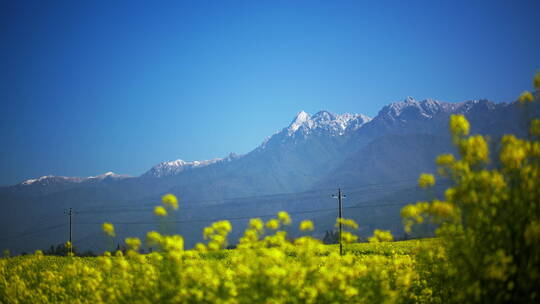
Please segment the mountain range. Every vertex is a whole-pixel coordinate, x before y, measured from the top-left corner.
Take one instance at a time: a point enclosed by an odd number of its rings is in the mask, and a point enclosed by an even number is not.
[[[79,177],[45,176],[26,180],[16,185],[0,188],[1,220],[0,249],[7,248],[15,252],[31,251],[67,241],[68,221],[64,211],[72,207],[75,211],[74,228],[75,235],[74,244],[82,249],[102,250],[105,246],[99,224],[106,220],[116,224],[120,243],[122,237],[133,236],[144,237],[144,232],[159,226],[152,213],[152,206],[157,205],[162,194],[173,193],[180,198],[180,211],[174,215],[174,231],[184,235],[188,247],[201,240],[201,229],[213,220],[230,218],[234,227],[233,239],[238,237],[249,217],[267,217],[281,210],[289,211],[297,221],[306,218],[313,218],[318,229],[314,233],[317,237],[334,228],[336,202],[330,196],[341,187],[347,194],[345,215],[360,221],[361,234],[369,234],[374,227],[391,229],[397,234],[402,234],[398,211],[403,204],[426,198],[428,194],[416,188],[416,178],[420,173],[435,171],[434,160],[438,154],[453,152],[448,130],[448,122],[450,114],[463,114],[471,121],[472,133],[488,134],[493,148],[501,135],[508,133],[526,136],[525,117],[539,116],[539,106],[535,105],[525,111],[518,103],[496,103],[486,100],[475,100],[456,103],[442,102],[430,99],[417,101],[410,97],[404,100],[387,105],[373,118],[360,114],[333,114],[325,110],[311,115],[301,110],[287,126],[266,139],[252,151],[244,155],[230,154],[223,158],[195,161],[176,160],[159,163],[138,177],[117,174],[110,172],[97,176]],[[292,227],[290,233],[299,233]]]

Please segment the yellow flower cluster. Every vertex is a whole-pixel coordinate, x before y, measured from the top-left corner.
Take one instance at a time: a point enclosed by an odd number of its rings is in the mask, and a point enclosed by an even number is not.
[[[390,231],[384,230],[375,229],[372,236],[367,240],[371,243],[385,242],[389,242],[393,240],[393,237]]]
[[[289,225],[293,222],[292,221],[288,213],[284,211],[282,211],[278,213],[278,218],[283,224],[284,225]]]
[[[168,214],[166,209],[162,206],[156,206],[154,209],[154,214],[159,217],[166,217]]]
[[[525,104],[529,102],[533,102],[534,101],[534,97],[531,92],[527,91],[524,91],[519,97],[518,99],[521,104]]]
[[[335,227],[339,227],[340,222],[341,224],[341,225],[347,228],[354,229],[354,230],[358,229],[359,226],[358,225],[355,221],[351,219],[341,218],[337,218],[336,221]]]
[[[154,208],[154,214],[159,217],[163,218],[167,217],[169,213],[168,210],[171,211],[177,210],[179,208],[178,201],[177,197],[175,195],[171,194],[165,194],[162,198],[162,202],[163,206],[159,205]]]
[[[418,180],[418,185],[422,188],[426,188],[431,187],[435,185],[435,178],[432,174],[428,174],[422,173],[424,174],[421,174]]]
[[[451,133],[455,136],[465,136],[469,134],[470,125],[467,119],[462,115],[452,115],[450,118],[450,127]]]
[[[227,245],[227,236],[232,229],[232,227],[229,221],[220,221],[213,223],[210,227],[206,227],[203,232],[204,239],[209,241],[207,248],[211,251],[214,251],[225,248]],[[205,247],[201,244],[198,248],[203,251]]]
[[[115,237],[116,236],[115,231],[113,224],[109,223],[110,222],[105,222],[104,224],[103,222],[102,228],[105,233],[111,237]]]
[[[489,164],[489,149],[486,139],[479,135],[468,136],[470,125],[463,115],[455,115],[450,118],[450,130],[460,158],[447,154],[437,157],[438,172],[441,176],[452,180],[452,186],[445,191],[445,201],[435,200],[406,206],[401,211],[406,231],[410,233],[412,225],[422,223],[427,219],[437,228],[437,234],[442,238],[445,253],[441,255],[435,251],[429,254],[419,254],[417,260],[419,268],[432,267],[433,277],[426,283],[433,293],[445,293],[451,297],[445,301],[458,303],[487,301],[498,303],[539,302],[540,298],[538,291],[540,284],[540,193],[540,140],[540,119],[533,119],[530,124],[528,138],[520,138],[511,134],[503,136],[497,149],[499,162]],[[528,91],[519,96],[519,103],[528,105],[519,111],[526,111],[522,117],[529,117],[538,98]],[[540,89],[540,72],[534,76],[533,84],[536,90]],[[522,122],[516,121],[516,125],[525,126]]]
[[[177,197],[172,194],[167,194],[162,197],[162,203],[166,206],[172,208],[173,210],[177,210],[178,208],[178,201]]]
[[[7,303],[469,303],[475,302],[506,303],[537,303],[540,299],[540,186],[540,143],[537,136],[521,139],[513,135],[505,135],[498,150],[499,159],[489,164],[489,151],[486,138],[478,135],[469,136],[470,125],[463,115],[450,117],[450,127],[459,156],[442,155],[437,158],[438,173],[452,181],[452,186],[445,191],[445,199],[407,205],[401,211],[406,231],[411,232],[412,225],[425,223],[437,227],[437,239],[390,242],[393,238],[390,231],[375,230],[368,243],[346,244],[344,255],[340,257],[337,245],[324,245],[314,237],[304,236],[292,240],[285,229],[293,221],[284,211],[271,220],[251,219],[235,250],[224,249],[232,226],[228,221],[216,222],[202,231],[207,244],[198,244],[193,250],[185,250],[183,236],[150,231],[146,237],[146,245],[159,250],[145,255],[137,252],[143,245],[138,238],[126,238],[125,242],[129,249],[125,255],[120,250],[113,254],[106,252],[98,258],[60,257],[44,256],[41,250],[27,256],[0,258],[0,302]],[[350,231],[359,227],[353,220],[341,219],[336,223],[347,228],[342,234],[343,243],[354,243],[358,238]],[[163,216],[178,208],[178,200],[172,195],[165,195],[157,215]],[[433,176],[425,175],[419,179],[419,185],[430,186],[436,182]],[[112,237],[116,236],[113,224],[103,223],[103,232]],[[313,221],[300,222],[300,231],[313,231]],[[540,127],[537,119],[530,124],[530,134],[536,136]],[[534,89],[540,89],[540,73],[533,80]],[[530,105],[536,101],[525,95],[522,99]]]
[[[314,229],[314,225],[312,221],[310,220],[305,220],[301,222],[299,228],[302,231],[313,231]]]
[[[540,119],[533,119],[530,126],[529,133],[533,136],[539,136],[540,134]]]
[[[182,237],[177,235],[167,236],[154,232],[148,232],[147,241],[154,245],[159,244],[160,250],[146,255],[138,254],[137,250],[142,244],[138,238],[128,238],[124,240],[130,249],[125,256],[119,252],[113,256],[107,253],[97,258],[82,258],[48,257],[39,252],[29,256],[0,259],[0,299],[6,303],[28,302],[33,303],[249,303],[357,303],[440,302],[442,298],[436,298],[426,285],[425,271],[416,270],[415,254],[440,246],[433,240],[369,244],[349,244],[343,257],[339,255],[337,245],[322,245],[320,241],[307,236],[289,242],[284,231],[274,231],[270,234],[264,234],[264,223],[259,219],[252,219],[246,231],[255,231],[259,238],[250,240],[250,245],[231,250],[184,250]],[[203,231],[210,245],[200,245],[206,249],[210,249],[213,242],[225,237],[232,228],[229,222],[224,221],[213,224]],[[377,236],[381,240],[389,240],[384,231]],[[287,217],[282,214],[278,218],[285,222]]]

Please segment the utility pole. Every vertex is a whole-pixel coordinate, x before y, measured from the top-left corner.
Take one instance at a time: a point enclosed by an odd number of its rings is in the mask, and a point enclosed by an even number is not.
[[[332,195],[333,198],[337,198],[338,200],[338,209],[339,229],[339,238],[340,256],[344,255],[343,254],[342,237],[342,198],[344,198],[347,196],[343,195],[342,196],[341,188],[338,188],[338,195]]]
[[[72,218],[73,212],[72,208],[69,208],[69,212],[67,213],[69,216],[69,245],[70,243],[69,250],[70,254],[72,254],[73,243],[72,242]]]

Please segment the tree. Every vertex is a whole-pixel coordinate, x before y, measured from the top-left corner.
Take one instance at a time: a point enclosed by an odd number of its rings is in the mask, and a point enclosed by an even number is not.
[[[325,235],[323,238],[323,243],[326,244],[335,244],[339,243],[339,232],[337,231],[332,231],[326,230]]]

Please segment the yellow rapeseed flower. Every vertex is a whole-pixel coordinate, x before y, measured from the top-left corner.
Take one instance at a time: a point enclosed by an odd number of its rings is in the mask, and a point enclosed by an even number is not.
[[[150,246],[155,246],[161,244],[162,238],[161,234],[156,231],[148,231],[146,237],[146,241],[149,247]]]
[[[272,219],[270,220],[266,223],[266,227],[270,229],[275,230],[279,229],[280,224],[278,220],[276,219]]]
[[[436,159],[436,163],[441,166],[446,166],[450,165],[454,162],[455,158],[454,155],[450,154],[440,154]]]
[[[518,101],[522,104],[526,104],[526,103],[534,101],[534,96],[529,91],[525,91],[519,96]]]
[[[444,202],[436,200],[431,204],[430,208],[431,214],[432,214],[440,218],[450,218],[454,216],[455,212],[454,205],[447,202]]]
[[[165,206],[172,208],[172,209],[177,210],[179,205],[178,204],[178,200],[176,196],[172,194],[167,194],[162,197],[162,201]]]
[[[536,136],[540,135],[540,119],[533,119],[530,126],[529,131],[531,135]]]
[[[141,245],[141,242],[139,238],[133,237],[135,238],[127,238],[126,237],[125,242],[129,249],[136,251],[138,251]]]
[[[350,219],[340,218],[336,218],[336,220],[335,227],[339,227],[340,222],[343,226],[348,227],[354,229],[358,229],[358,225],[354,220]]]
[[[376,229],[375,230],[372,237],[368,238],[368,241],[371,243],[384,242],[388,242],[393,240],[393,237],[390,231],[386,230],[382,230]]]
[[[165,208],[161,206],[156,206],[154,210],[154,213],[156,216],[163,217],[167,216],[167,212]]]
[[[106,222],[102,224],[102,230],[108,235],[111,237],[115,237],[116,236],[114,227],[112,223]]]
[[[350,244],[356,242],[358,239],[359,238],[355,235],[347,231],[343,231],[342,234],[342,241],[345,243]]]
[[[259,218],[251,218],[249,222],[249,226],[250,228],[256,230],[254,231],[259,231],[259,232],[263,230],[264,226],[264,222]]]
[[[290,225],[291,223],[291,219],[288,213],[284,211],[280,211],[278,214],[278,218],[284,226],[285,225]]]
[[[540,90],[540,71],[536,73],[533,80],[533,87],[538,90]]]
[[[504,135],[502,141],[502,148],[499,156],[502,163],[507,167],[513,169],[518,168],[527,155],[527,151],[525,143],[521,140],[512,135]]]
[[[418,182],[418,183],[421,188],[426,188],[431,187],[435,185],[435,177],[431,174],[422,173],[419,177]]]
[[[215,232],[213,227],[205,227],[203,231],[203,236],[205,240],[210,238]]]
[[[305,231],[313,231],[314,229],[314,225],[312,221],[310,220],[305,220],[301,222],[299,226],[300,230]]]
[[[450,127],[451,133],[455,136],[465,136],[469,134],[470,125],[469,124],[468,120],[463,115],[459,114],[457,115],[451,115],[450,120]]]
[[[475,135],[467,138],[466,140],[462,141],[463,153],[463,158],[470,164],[487,163],[489,156],[489,150],[488,145],[486,141],[483,136],[479,135]]]

